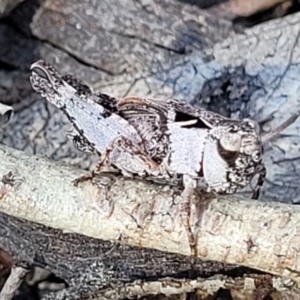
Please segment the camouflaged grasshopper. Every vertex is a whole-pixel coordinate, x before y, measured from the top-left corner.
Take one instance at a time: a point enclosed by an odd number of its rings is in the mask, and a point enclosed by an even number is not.
[[[186,229],[192,253],[195,254],[195,242],[189,221],[190,217],[190,201],[194,188],[199,185],[199,181],[204,180],[208,190],[220,194],[231,194],[248,185],[257,173],[258,179],[252,195],[252,199],[257,199],[266,175],[266,170],[262,160],[263,142],[273,137],[298,118],[299,111],[265,138],[260,136],[258,123],[249,119],[235,120],[229,119],[213,112],[173,100],[161,100],[133,97],[118,99],[92,91],[89,87],[70,75],[61,75],[51,66],[42,61],[38,61],[31,66],[32,74],[30,78],[33,89],[50,102],[62,110],[73,125],[74,131],[71,135],[76,147],[83,151],[97,153],[102,158],[92,173],[78,179],[76,183],[89,179],[101,173],[105,165],[111,165],[119,170],[123,175],[156,178],[156,182],[160,180],[172,181],[179,178],[182,183],[182,196],[183,200],[181,208],[183,222]]]

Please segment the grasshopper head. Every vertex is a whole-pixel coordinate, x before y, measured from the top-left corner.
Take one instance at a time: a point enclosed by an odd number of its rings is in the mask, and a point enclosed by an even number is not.
[[[203,161],[203,173],[210,190],[224,194],[230,194],[235,192],[239,188],[246,187],[262,165],[262,155],[263,151],[261,138],[259,132],[259,127],[257,123],[249,119],[244,119],[239,121],[232,121],[221,124],[210,131],[209,138],[205,146]]]

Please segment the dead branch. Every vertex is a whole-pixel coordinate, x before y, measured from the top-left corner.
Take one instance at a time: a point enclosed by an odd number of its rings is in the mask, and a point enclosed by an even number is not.
[[[75,299],[81,299],[82,290],[85,294],[84,299],[105,299],[110,300],[161,294],[170,295],[186,293],[197,290],[197,292],[207,296],[216,294],[219,289],[230,289],[234,293],[244,293],[256,295],[269,293],[275,291],[281,294],[288,292],[297,293],[297,286],[292,280],[262,273],[252,269],[209,261],[201,261],[201,259],[149,249],[114,243],[100,240],[73,233],[64,233],[60,230],[47,227],[43,225],[16,218],[0,212],[0,248],[7,252],[1,251],[1,257],[7,266],[13,265],[17,266],[26,264],[38,266],[46,269],[65,281],[69,288],[65,289],[63,283],[60,291],[47,293],[42,299]],[[262,299],[253,296],[255,300]]]
[[[3,288],[0,293],[0,298],[3,300],[11,300],[13,297],[15,293],[21,284],[23,280],[24,277],[28,271],[28,270],[25,269],[21,267],[13,267],[11,270],[11,272]]]
[[[71,182],[84,172],[53,164],[40,157],[28,157],[22,152],[1,146],[0,153],[0,173],[1,177],[0,200],[0,210],[4,213],[65,231],[77,233],[96,238],[175,253],[189,255],[189,244],[179,214],[180,197],[175,189],[146,182],[116,178],[110,187],[100,187],[88,183],[75,187]],[[192,224],[197,237],[198,256],[202,259],[241,265],[288,278],[299,283],[299,235],[300,207],[259,201],[239,200],[233,197],[219,197],[197,193],[194,197]],[[103,186],[106,182],[107,177],[99,180]]]

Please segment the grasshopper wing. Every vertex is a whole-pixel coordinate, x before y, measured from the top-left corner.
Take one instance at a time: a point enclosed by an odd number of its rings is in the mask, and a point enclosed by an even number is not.
[[[168,104],[164,101],[157,101],[150,99],[145,99],[137,97],[127,97],[118,101],[118,114],[125,119],[136,129],[142,140],[146,150],[150,157],[160,163],[166,155],[168,147],[168,137],[167,133],[168,129],[167,125],[172,116],[170,116],[170,111],[168,111]]]

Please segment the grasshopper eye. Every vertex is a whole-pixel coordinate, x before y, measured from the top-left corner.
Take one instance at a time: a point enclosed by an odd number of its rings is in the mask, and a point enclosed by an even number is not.
[[[221,157],[226,161],[231,162],[235,160],[239,154],[241,145],[241,137],[239,134],[235,133],[227,133],[220,138],[218,145],[218,151]]]
[[[254,151],[252,155],[252,159],[256,162],[258,162],[260,160],[261,156],[261,152],[257,150],[255,151]]]

